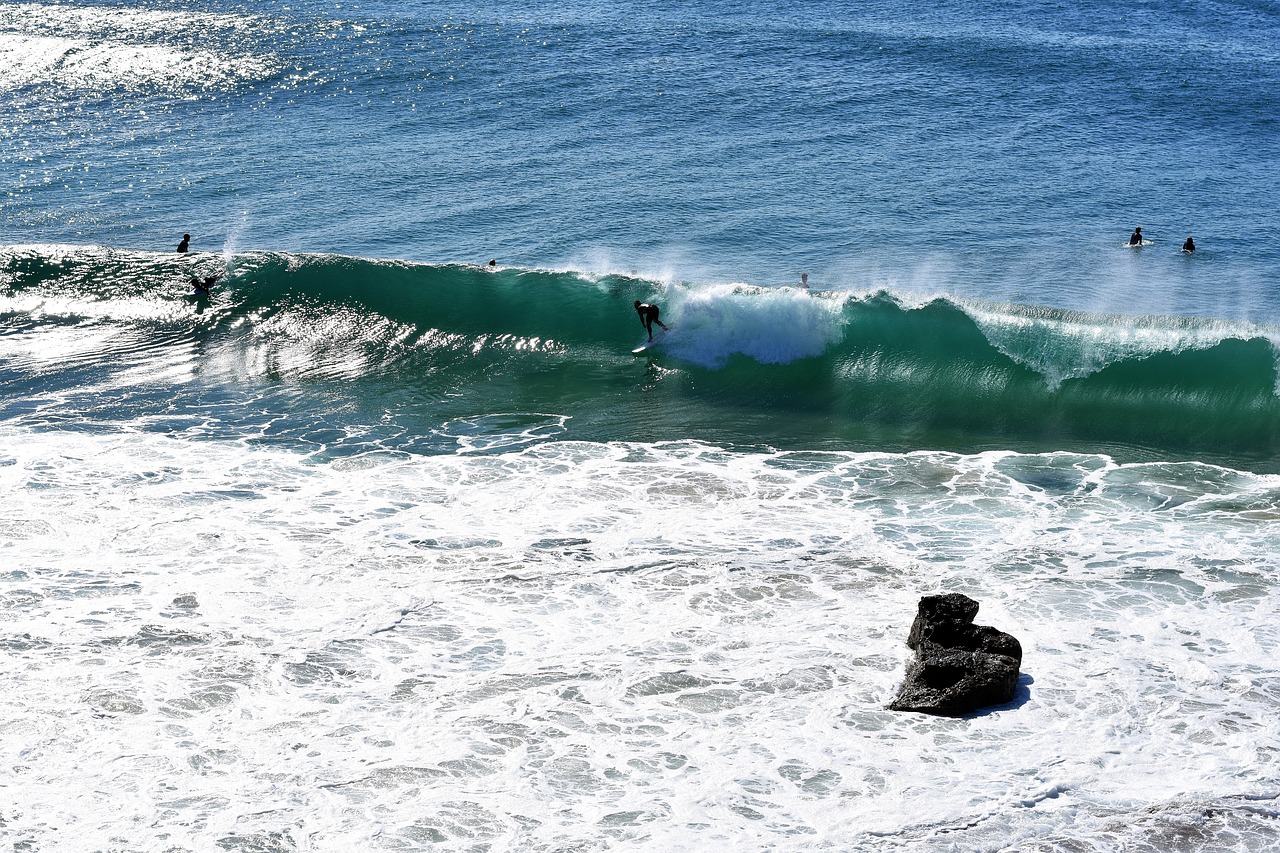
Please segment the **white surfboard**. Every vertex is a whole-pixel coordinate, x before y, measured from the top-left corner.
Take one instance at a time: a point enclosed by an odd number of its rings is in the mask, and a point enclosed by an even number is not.
[[[632,350],[632,355],[640,355],[664,342],[665,337],[669,334],[673,327],[668,326],[667,329],[660,333],[657,337],[642,344]]]

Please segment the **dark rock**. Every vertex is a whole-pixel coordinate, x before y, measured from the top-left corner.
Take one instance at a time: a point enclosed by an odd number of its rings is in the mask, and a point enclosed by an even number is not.
[[[1019,675],[1022,652],[1019,640],[993,627],[971,624],[979,609],[979,602],[960,594],[953,593],[940,596],[927,596],[921,599],[907,642],[916,652],[916,659],[909,667],[897,696],[889,707],[896,711],[912,711],[951,716],[960,716],[986,706],[1006,703],[1012,699]]]
[[[917,648],[926,627],[946,622],[972,623],[978,612],[980,606],[978,602],[964,595],[957,593],[923,597],[918,604],[918,610],[906,643],[912,650]]]

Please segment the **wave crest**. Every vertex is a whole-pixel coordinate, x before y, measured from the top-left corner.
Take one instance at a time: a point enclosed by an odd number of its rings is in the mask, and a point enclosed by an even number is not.
[[[724,435],[784,447],[806,435],[818,445],[1048,449],[1124,444],[1164,450],[1208,450],[1274,459],[1280,440],[1276,330],[1215,319],[1091,314],[1040,306],[981,303],[887,291],[810,293],[789,287],[665,284],[625,275],[588,275],[575,272],[263,252],[190,256],[65,247],[13,247],[0,251],[0,310],[27,323],[117,323],[133,327],[182,328],[247,374],[268,381],[340,381],[387,389],[416,389],[441,422],[497,412],[533,412],[572,416],[609,438],[627,438],[643,423],[667,437]],[[631,304],[637,299],[659,303],[672,330],[640,360],[629,352],[645,335]],[[189,276],[224,272],[212,299],[195,306],[182,295]]]

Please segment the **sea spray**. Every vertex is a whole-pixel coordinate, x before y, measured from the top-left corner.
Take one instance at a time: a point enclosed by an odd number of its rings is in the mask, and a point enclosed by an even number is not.
[[[130,334],[100,353],[100,381],[67,388],[69,398],[110,388],[146,409],[165,394],[112,370],[112,359],[129,354],[133,337],[149,341],[126,360],[165,359],[164,342],[203,352],[200,383],[177,390],[194,408],[203,395],[280,402],[283,422],[328,421],[331,407],[354,413],[349,438],[325,443],[328,450],[353,453],[388,423],[414,447],[452,450],[443,424],[501,413],[558,417],[568,439],[675,438],[737,424],[728,437],[744,444],[978,449],[1010,445],[1027,450],[1095,447],[1136,458],[1195,455],[1253,467],[1273,465],[1280,445],[1280,400],[1277,396],[1276,330],[1251,324],[1183,317],[1101,315],[883,291],[853,293],[682,282],[661,284],[630,276],[374,260],[340,256],[253,252],[237,255],[225,269],[218,257],[47,247],[8,248],[0,260],[1,299],[10,323],[61,338],[80,364],[91,366],[104,323],[119,324]],[[660,300],[671,331],[641,359],[628,352],[644,334],[631,306],[636,299]],[[184,299],[186,277],[226,271],[208,304]],[[22,338],[10,335],[14,370]],[[56,365],[56,347],[44,357]]]

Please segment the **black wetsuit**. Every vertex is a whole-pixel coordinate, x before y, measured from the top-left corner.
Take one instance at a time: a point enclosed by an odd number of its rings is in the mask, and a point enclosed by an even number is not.
[[[666,326],[659,320],[660,312],[659,306],[645,303],[637,303],[635,307],[645,328],[649,338],[651,341],[653,336],[652,327],[655,322],[665,330]]]

